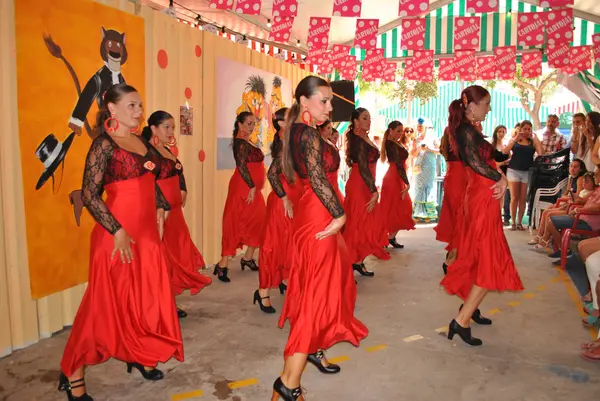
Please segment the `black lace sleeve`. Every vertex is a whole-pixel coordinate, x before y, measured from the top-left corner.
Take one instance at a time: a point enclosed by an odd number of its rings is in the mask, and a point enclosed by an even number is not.
[[[331,184],[328,180],[323,165],[323,145],[321,137],[316,130],[307,126],[302,134],[301,142],[302,152],[307,169],[309,181],[315,193],[322,203],[327,209],[334,219],[340,217],[345,214],[343,208]]]
[[[161,172],[160,168],[161,165],[160,160],[164,157],[156,149],[141,137],[148,149],[148,158],[154,162],[155,166],[154,170],[152,172],[157,180]],[[171,210],[171,207],[159,186],[158,183],[155,183],[156,203],[157,209],[163,209],[167,211]]]
[[[89,211],[98,224],[105,228],[112,236],[122,227],[109,210],[102,198],[104,176],[114,150],[114,145],[105,135],[101,135],[94,140],[87,155],[84,169],[82,189],[82,200],[84,205]]]
[[[374,178],[370,171],[367,159],[367,146],[370,146],[363,140],[359,140],[361,141],[357,141],[359,145],[357,151],[357,162],[360,174],[364,182],[372,193],[378,192],[377,191]]]
[[[185,178],[184,173],[183,167],[180,161],[178,159],[177,162],[180,166],[181,164],[181,169],[177,170],[178,171],[179,181],[179,186],[181,191],[187,192],[187,187]]]
[[[456,137],[459,152],[463,162],[473,169],[478,174],[497,182],[501,180],[502,176],[498,171],[491,167],[481,158],[479,144],[481,140],[484,140],[480,133],[479,133],[473,128],[466,126],[459,126]]]
[[[280,153],[278,156],[273,159],[271,164],[268,170],[267,177],[270,183],[273,190],[280,199],[287,195],[281,182],[282,164],[282,158]]]
[[[405,168],[403,163],[400,159],[400,145],[392,144],[389,148],[388,154],[388,158],[389,162],[394,164],[403,182],[408,186],[410,185]]]
[[[235,140],[234,156],[238,170],[242,178],[250,188],[254,188],[255,186],[249,171],[247,167],[247,162],[248,156],[251,150],[250,145],[244,140]]]

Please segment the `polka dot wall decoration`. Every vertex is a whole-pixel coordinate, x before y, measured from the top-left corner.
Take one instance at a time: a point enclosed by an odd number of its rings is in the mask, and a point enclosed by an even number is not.
[[[201,57],[202,55],[202,50],[200,46],[198,45],[196,45],[195,48],[195,53],[196,57]]]
[[[200,162],[204,162],[206,158],[206,155],[204,150],[200,150],[198,154],[198,158]]]
[[[184,91],[184,94],[185,98],[189,100],[192,96],[192,92],[191,88],[187,87],[186,87]]]
[[[161,69],[166,69],[168,65],[168,56],[166,51],[161,49],[161,50],[158,51],[157,56],[157,60],[158,64]]]

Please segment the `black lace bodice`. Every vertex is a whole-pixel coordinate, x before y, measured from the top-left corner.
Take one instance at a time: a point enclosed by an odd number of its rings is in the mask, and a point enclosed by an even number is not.
[[[459,153],[461,158],[466,165],[470,167],[478,174],[497,182],[503,177],[492,165],[495,165],[494,156],[494,148],[490,143],[486,141],[482,134],[475,129],[471,124],[462,124],[457,128],[456,139]]]
[[[93,141],[87,155],[84,170],[82,189],[82,197],[83,203],[95,220],[111,234],[115,233],[122,227],[112,214],[102,198],[105,185],[115,182],[137,178],[147,173],[151,173],[158,177],[160,170],[161,156],[151,145],[141,137],[139,137],[146,146],[147,152],[144,156],[120,148],[108,134],[102,134]],[[155,184],[157,207],[170,211],[170,206],[159,187]]]
[[[386,154],[390,165],[394,164],[403,182],[407,185],[409,185],[408,177],[407,176],[405,163],[409,156],[408,151],[399,143],[394,141],[388,140],[385,145],[386,147]]]
[[[264,155],[260,149],[252,145],[244,139],[236,138],[233,143],[233,152],[237,168],[242,178],[250,188],[254,188],[255,186],[250,173],[247,167],[247,163],[258,163],[264,161]]]
[[[282,156],[280,151],[277,156],[273,159],[267,173],[267,177],[271,186],[273,190],[279,198],[282,198],[287,195],[281,182],[283,169],[282,168]]]
[[[165,179],[170,178],[177,175],[179,178],[179,184],[181,191],[187,192],[187,189],[185,179],[183,172],[183,167],[181,163],[178,159],[174,160],[166,158],[161,155],[161,160],[159,173],[157,179]]]
[[[290,146],[292,154],[294,169],[300,178],[308,179],[313,190],[322,203],[333,217],[337,218],[345,214],[342,206],[333,187],[327,177],[327,173],[331,173],[336,172],[339,167],[339,162],[336,164],[333,160],[335,156],[331,152],[325,150],[325,142],[316,130],[304,124],[298,123],[294,123],[291,128],[290,137]],[[339,152],[337,156],[339,160]]]
[[[329,173],[338,171],[341,163],[341,157],[338,149],[332,144],[324,140],[323,160],[325,171]]]
[[[357,164],[362,179],[372,193],[377,192],[377,189],[375,183],[375,178],[373,175],[369,166],[371,164],[376,164],[380,156],[380,153],[378,149],[370,145],[368,142],[361,138],[360,138],[354,142],[354,146],[350,151],[349,159],[353,164]]]

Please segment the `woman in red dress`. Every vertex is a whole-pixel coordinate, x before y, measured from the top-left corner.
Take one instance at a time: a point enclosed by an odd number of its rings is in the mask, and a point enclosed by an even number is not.
[[[104,95],[104,105],[98,113],[96,128],[97,135],[87,155],[84,171],[82,195],[84,204],[97,222],[91,236],[89,282],[75,319],[62,359],[59,390],[67,392],[68,401],[94,401],[85,391],[84,370],[86,366],[99,364],[111,358],[127,362],[127,370],[138,369],[147,380],[161,380],[164,374],[154,366],[173,357],[180,361],[184,360],[180,328],[169,278],[168,266],[161,244],[165,210],[169,209],[168,203],[156,184],[155,175],[158,171],[161,156],[142,138],[133,134],[138,128],[142,114],[142,103],[138,92],[131,86],[120,84],[110,88]],[[105,190],[107,194],[106,201],[101,198]]]
[[[382,260],[387,260],[391,257],[384,249],[388,244],[388,239],[378,200],[379,194],[375,184],[375,177],[377,162],[380,157],[379,150],[368,137],[371,121],[369,112],[363,108],[358,108],[352,113],[351,124],[346,135],[346,163],[351,169],[346,186],[346,194],[344,206],[347,216],[347,222],[344,228],[343,233],[353,264],[353,269],[365,276],[374,276],[373,272],[367,270],[364,264],[364,259],[371,254]]]
[[[254,303],[258,302],[261,310],[266,313],[276,313],[275,309],[271,306],[269,293],[270,289],[279,287],[281,295],[288,286],[283,282],[288,279],[291,262],[292,242],[292,228],[293,208],[298,205],[301,194],[301,186],[298,182],[289,184],[282,171],[282,143],[281,134],[285,126],[285,115],[287,108],[277,110],[273,122],[276,132],[271,148],[272,161],[268,171],[267,176],[273,190],[269,195],[267,201],[267,220],[264,240],[259,250],[259,258],[261,266],[259,273],[259,289],[254,292]]]
[[[449,294],[457,295],[465,301],[455,319],[449,324],[448,339],[452,339],[455,334],[459,335],[463,341],[472,346],[482,345],[482,341],[471,336],[470,321],[478,317],[485,324],[491,324],[491,320],[482,318],[478,308],[488,291],[522,291],[523,286],[515,266],[504,234],[502,220],[498,210],[507,185],[507,178],[497,169],[494,157],[494,148],[474,125],[478,122],[484,121],[490,109],[491,98],[487,90],[480,86],[470,86],[463,91],[460,99],[453,101],[449,109],[450,113],[448,128],[450,150],[459,154],[465,165],[467,176],[467,186],[463,200],[464,223],[458,235],[457,244],[457,259],[448,269],[447,274],[441,283]]]
[[[415,225],[412,215],[412,201],[409,194],[410,185],[406,171],[406,162],[409,156],[406,146],[408,139],[402,123],[398,121],[392,121],[388,126],[383,138],[381,149],[381,161],[385,163],[388,160],[390,165],[383,179],[381,190],[381,213],[384,218],[384,222],[388,236],[388,242],[392,247],[400,249],[405,247],[397,242],[396,237],[399,230],[411,230],[415,229]]]
[[[182,164],[167,148],[167,144],[174,141],[175,122],[173,117],[165,111],[155,111],[148,120],[148,125],[144,128],[142,135],[158,152],[161,156],[160,172],[157,182],[171,207],[168,217],[165,222],[163,241],[170,268],[171,284],[174,295],[178,295],[188,288],[191,294],[195,295],[203,288],[211,283],[210,278],[197,271],[205,267],[205,262],[201,254],[192,241],[183,213],[187,195],[187,189]],[[186,317],[187,313],[178,307],[177,311],[180,318]]]
[[[283,171],[290,182],[297,176],[303,185],[303,193],[298,205],[294,210],[293,229],[293,252],[287,294],[279,324],[281,328],[288,319],[290,324],[290,333],[284,353],[285,363],[283,374],[274,383],[272,400],[303,401],[300,382],[307,360],[321,369],[329,369],[331,373],[339,372],[339,367],[328,363],[323,357],[322,349],[328,348],[338,342],[347,341],[356,346],[368,333],[367,328],[354,317],[356,290],[343,238],[339,233],[345,222],[344,210],[335,190],[339,157],[332,154],[315,128],[316,121],[324,121],[331,109],[332,92],[328,82],[317,76],[308,76],[299,83],[295,91],[295,102],[288,112],[287,121],[294,122],[283,131]]]
[[[260,149],[249,140],[257,121],[251,112],[242,112],[236,118],[234,127],[232,147],[236,164],[236,169],[229,183],[228,193],[223,214],[222,231],[222,259],[215,265],[213,273],[220,281],[230,282],[228,275],[228,264],[229,258],[234,257],[238,248],[247,247],[245,253],[240,262],[243,271],[246,267],[254,271],[260,270],[253,257],[255,249],[261,245],[264,235],[266,215],[266,206],[262,191],[265,181],[264,155]]]

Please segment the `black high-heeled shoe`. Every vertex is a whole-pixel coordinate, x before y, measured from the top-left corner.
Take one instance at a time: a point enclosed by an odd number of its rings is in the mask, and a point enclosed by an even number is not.
[[[94,401],[92,397],[86,393],[80,396],[74,396],[72,393],[72,389],[84,387],[85,386],[85,382],[84,378],[79,379],[72,382],[70,382],[64,373],[61,372],[59,382],[58,391],[62,392],[63,391],[66,393],[68,401]]]
[[[285,294],[283,293],[285,293],[287,289],[287,285],[283,282],[282,281],[279,285],[280,294],[283,295]]]
[[[461,326],[453,319],[450,324],[447,339],[452,340],[455,334],[458,334],[463,341],[467,344],[471,346],[481,346],[483,342],[481,339],[476,338],[472,337],[471,332],[471,327],[465,327],[467,328]]]
[[[228,277],[228,270],[230,270],[226,267],[220,267],[218,263],[217,263],[214,268],[213,275],[217,275],[219,280],[223,282],[230,282],[230,280]]]
[[[265,306],[262,301],[264,299],[270,299],[270,296],[262,297],[260,295],[259,290],[254,291],[253,304],[259,303],[260,308],[264,313],[271,314],[276,313],[276,310],[271,306]]]
[[[184,318],[188,316],[188,314],[183,310],[178,307],[177,308],[177,314],[179,318]]]
[[[273,384],[273,392],[271,401],[276,401],[281,398],[285,401],[297,401],[301,399],[302,395],[302,391],[301,387],[296,388],[292,389],[287,388],[283,383],[280,376]]]
[[[391,246],[396,249],[403,249],[404,247],[404,245],[398,243],[396,239],[394,237],[393,239],[389,239],[388,241]]]
[[[323,350],[320,350],[313,354],[308,354],[307,361],[313,364],[321,373],[328,374],[332,374],[338,373],[342,370],[339,365],[329,363],[329,365],[325,366],[321,363],[324,356]]]
[[[164,377],[164,373],[160,370],[155,368],[150,370],[146,370],[145,367],[138,363],[127,363],[127,373],[131,373],[133,368],[137,369],[142,375],[146,380],[155,381],[162,380]]]
[[[482,316],[480,310],[476,309],[473,313],[471,317],[471,319],[475,322],[480,325],[490,325],[492,324],[492,320],[488,318]],[[459,313],[462,310],[463,306],[462,304],[459,309]]]
[[[240,261],[241,266],[241,270],[244,271],[246,267],[253,271],[258,271],[259,269],[259,267],[253,259],[248,260],[244,260],[243,257]]]
[[[365,266],[364,263],[359,263],[361,264],[353,264],[353,270],[356,271],[363,276],[367,277],[371,277],[374,276],[374,272],[368,271]]]

